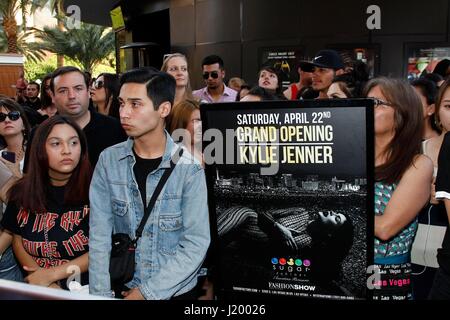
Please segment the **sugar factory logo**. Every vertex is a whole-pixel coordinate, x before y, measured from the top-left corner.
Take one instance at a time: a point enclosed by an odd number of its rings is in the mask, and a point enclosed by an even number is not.
[[[301,259],[297,257],[287,257],[289,258],[281,257],[273,257],[271,260],[272,268],[275,277],[280,277],[294,279],[301,279],[306,277],[311,270],[311,266],[312,264],[311,260],[307,259]]]

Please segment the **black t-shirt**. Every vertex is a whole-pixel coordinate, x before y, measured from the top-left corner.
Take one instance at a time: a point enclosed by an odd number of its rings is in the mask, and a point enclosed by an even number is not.
[[[157,158],[153,159],[148,159],[140,158],[133,149],[134,157],[135,155],[136,162],[133,168],[133,171],[136,179],[143,203],[145,208],[147,204],[146,201],[146,181],[149,174],[159,166],[162,160],[162,157]]]
[[[436,179],[436,193],[441,192],[447,193],[445,198],[450,200],[450,132],[445,135],[439,154],[438,159],[438,173]],[[447,228],[442,245],[442,249],[438,249],[438,254],[437,256],[440,267],[450,274],[450,228]]]
[[[125,141],[127,137],[118,120],[112,117],[106,116],[92,110],[90,110],[91,118],[90,122],[83,128],[87,141],[89,157],[92,168],[94,169],[100,154],[103,150],[111,146]],[[32,130],[27,146],[27,150],[32,150],[30,148],[36,130]],[[24,163],[24,172],[26,172],[29,158],[29,153],[26,151]]]
[[[49,189],[47,203],[47,212],[39,214],[20,208],[15,204],[10,202],[7,207],[1,222],[2,227],[22,237],[22,243],[25,250],[41,268],[48,268],[66,263],[88,252],[89,222],[89,207],[87,204],[83,205],[64,205],[64,193],[65,187],[55,187],[51,186]],[[87,283],[87,273],[82,275],[82,284]]]
[[[24,110],[31,128],[33,128],[37,125],[38,125],[47,119],[48,119],[48,116],[46,115],[41,115],[39,112],[27,105],[22,106],[22,107]]]
[[[94,168],[98,160],[100,153],[105,149],[111,146],[125,141],[127,137],[118,119],[103,115],[97,112],[90,111],[91,115],[91,120],[83,129],[87,139],[89,158],[93,169]]]
[[[23,101],[23,105],[25,105],[31,108],[36,111],[38,110],[42,107],[42,103],[39,97],[38,96],[34,102],[30,100],[27,98],[26,98],[24,103]]]

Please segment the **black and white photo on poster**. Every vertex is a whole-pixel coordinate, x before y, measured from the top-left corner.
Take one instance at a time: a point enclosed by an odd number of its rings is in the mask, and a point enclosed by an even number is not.
[[[366,299],[366,269],[368,264],[367,245],[368,226],[370,214],[370,175],[367,171],[368,165],[368,139],[366,129],[367,116],[366,101],[350,101],[346,104],[338,103],[339,107],[331,107],[330,103],[300,102],[278,102],[217,105],[202,108],[202,117],[205,129],[212,128],[224,133],[230,129],[234,131],[234,136],[223,139],[224,150],[218,151],[219,146],[213,142],[205,147],[205,155],[212,154],[216,156],[214,165],[206,159],[209,184],[210,211],[214,216],[211,221],[216,222],[217,260],[220,287],[226,292],[266,295],[338,299]]]

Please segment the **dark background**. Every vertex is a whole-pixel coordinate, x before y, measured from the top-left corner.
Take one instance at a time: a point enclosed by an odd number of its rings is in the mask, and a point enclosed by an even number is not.
[[[343,0],[339,1],[329,0],[318,1],[298,0],[130,0],[123,1],[110,0],[66,0],[64,5],[77,4],[81,7],[82,20],[111,26],[109,11],[116,4],[120,4],[128,22],[128,30],[123,31],[120,37],[121,45],[138,41],[148,41],[161,42],[162,52],[179,51],[188,55],[192,85],[194,89],[203,86],[200,68],[201,61],[204,56],[214,53],[224,57],[227,74],[227,78],[239,75],[249,82],[255,82],[259,65],[258,58],[258,50],[263,47],[269,47],[298,45],[305,49],[305,55],[312,58],[319,49],[335,45],[377,45],[379,49],[378,60],[378,74],[402,77],[406,75],[406,50],[411,43],[424,42],[445,43],[450,42],[449,34],[450,26],[450,6],[448,0],[434,0],[426,2],[422,0]],[[366,12],[367,7],[373,4],[381,7],[381,30],[367,30],[366,21],[369,16]],[[132,67],[132,53],[129,54],[127,68]],[[167,14],[159,12],[167,9]],[[132,27],[138,25],[138,31]],[[166,26],[170,26],[169,33]]]

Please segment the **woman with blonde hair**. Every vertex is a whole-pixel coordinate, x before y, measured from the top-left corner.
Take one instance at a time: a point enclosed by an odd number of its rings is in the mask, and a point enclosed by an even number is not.
[[[182,101],[187,99],[194,100],[190,83],[189,77],[188,64],[186,56],[180,53],[172,53],[164,56],[163,65],[162,63],[161,71],[165,72],[171,75],[175,78],[176,82],[176,89],[174,103],[173,105],[175,106]]]

